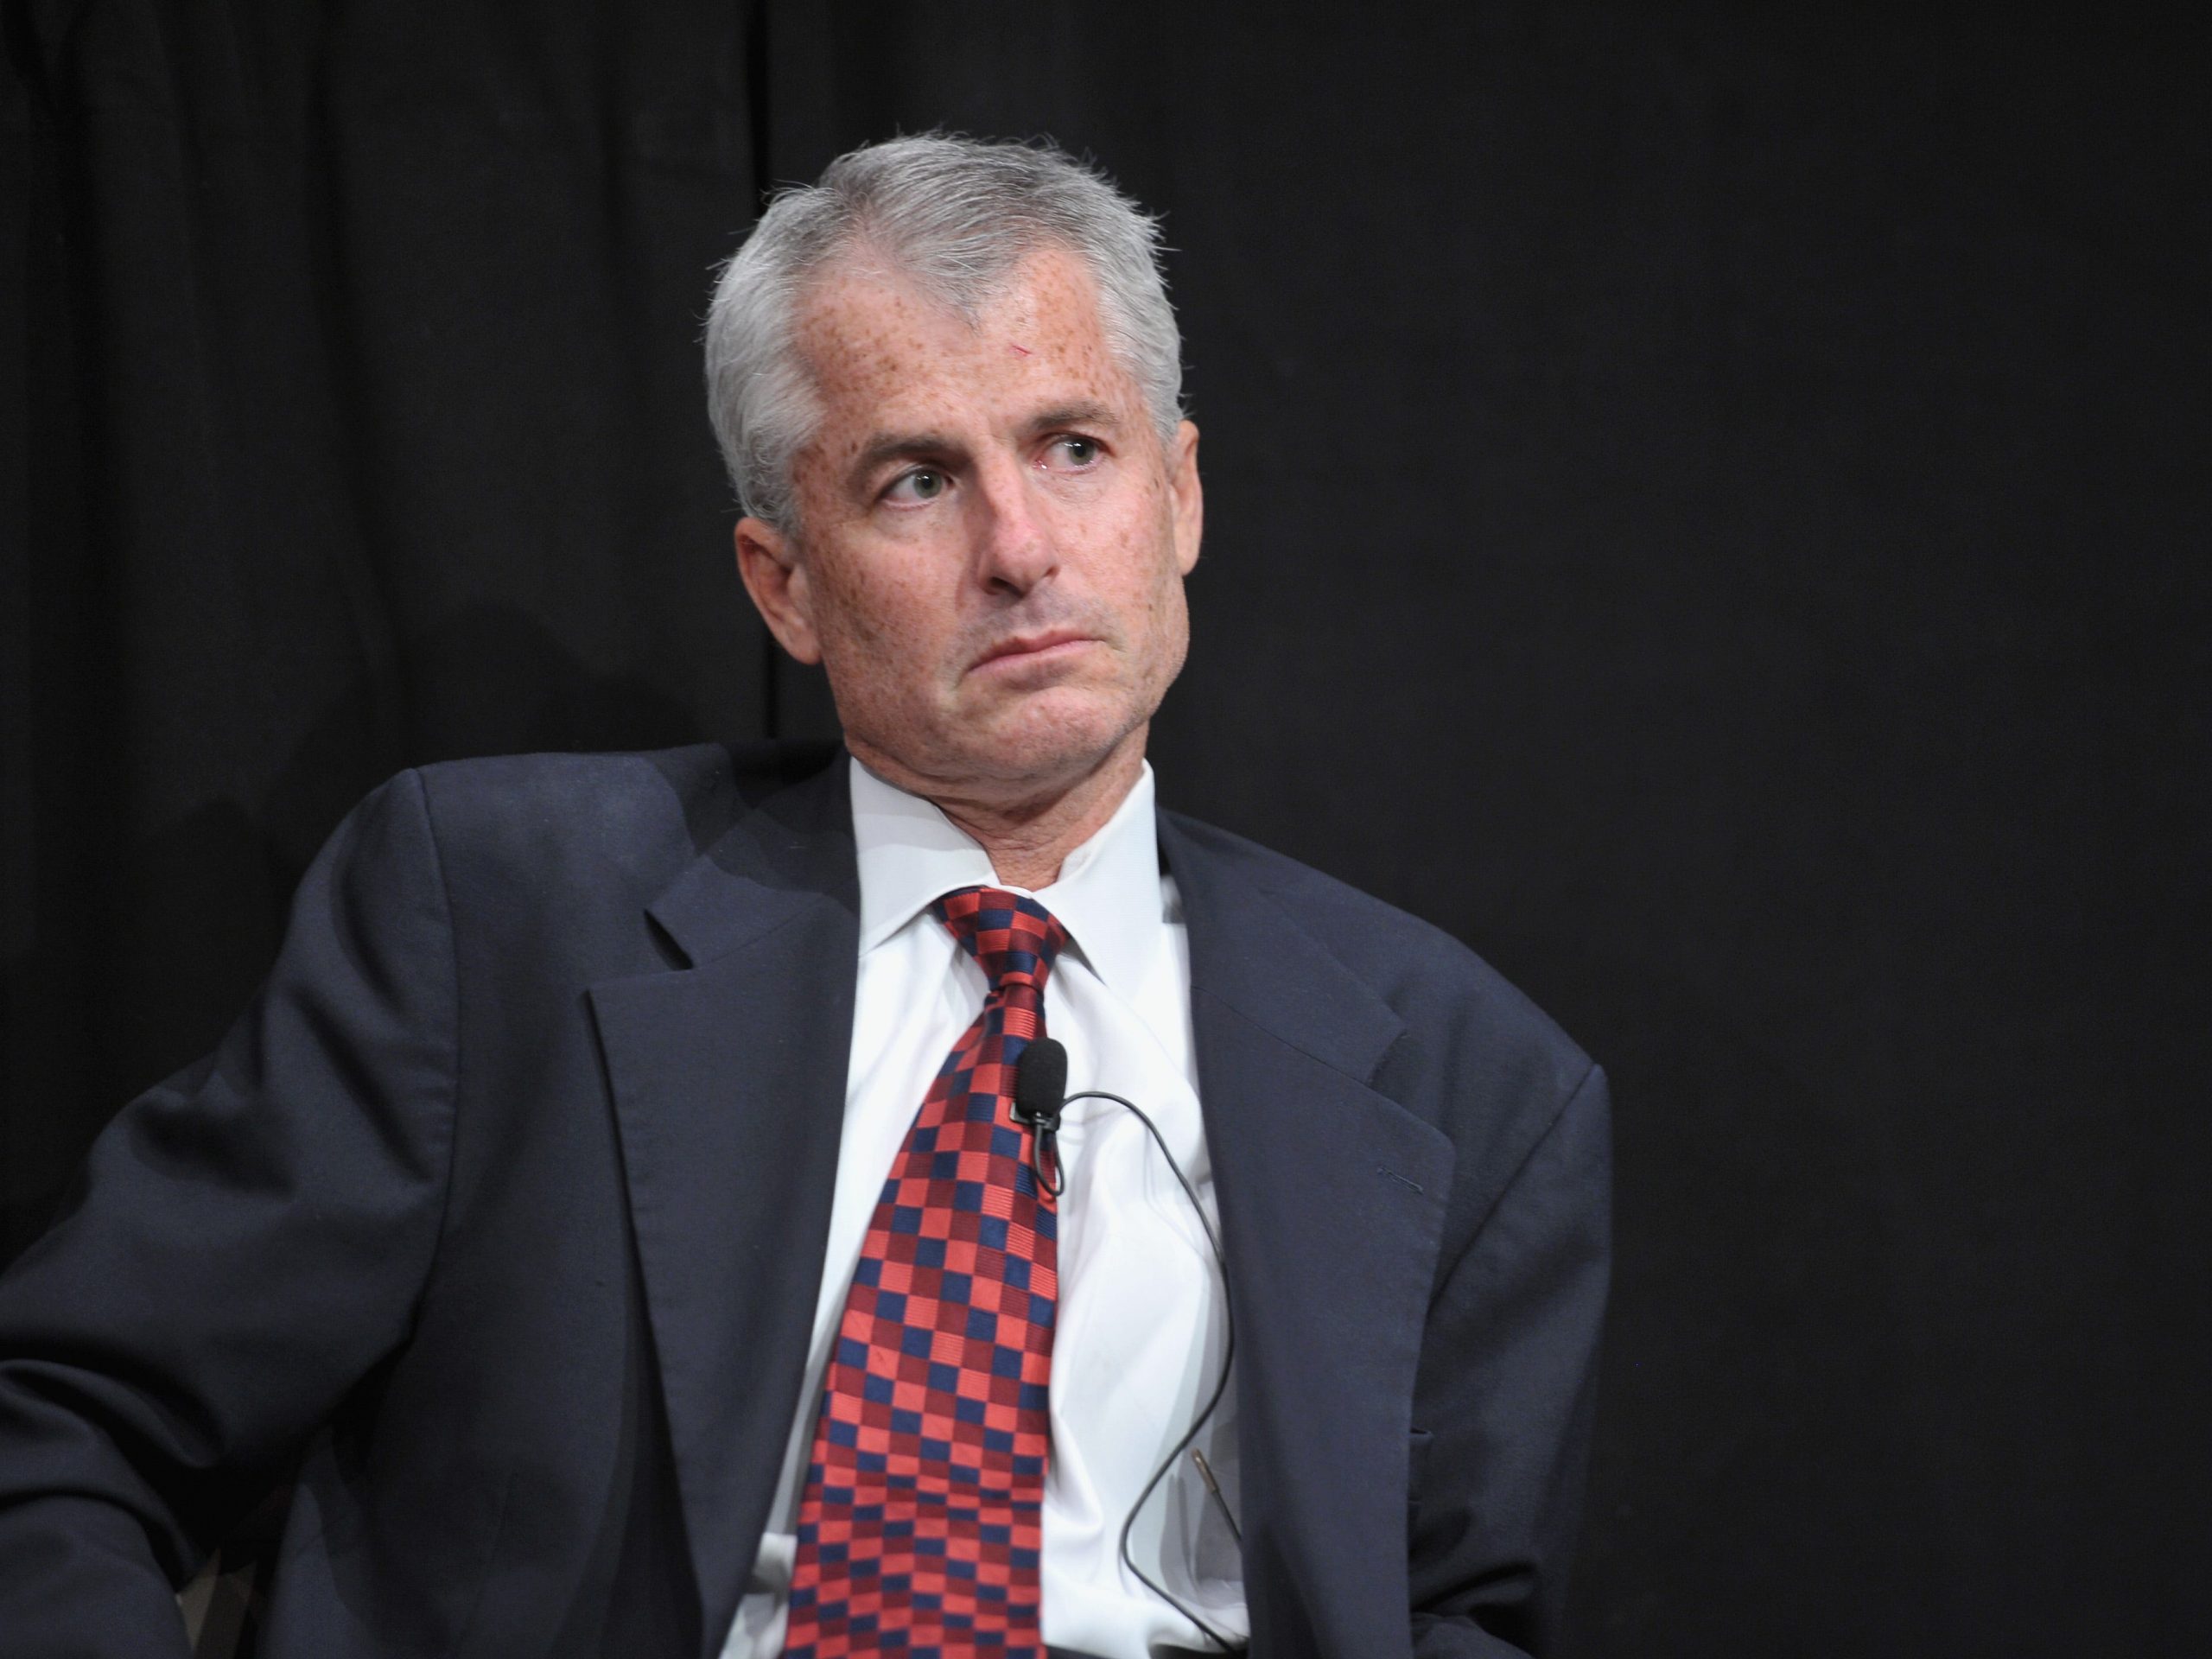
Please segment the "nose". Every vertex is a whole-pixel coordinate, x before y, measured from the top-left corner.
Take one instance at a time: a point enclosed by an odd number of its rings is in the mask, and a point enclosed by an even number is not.
[[[1029,468],[1013,455],[998,455],[979,470],[978,487],[971,497],[973,543],[979,581],[993,592],[1016,598],[1026,595],[1056,574],[1060,560],[1050,519],[1040,512]]]

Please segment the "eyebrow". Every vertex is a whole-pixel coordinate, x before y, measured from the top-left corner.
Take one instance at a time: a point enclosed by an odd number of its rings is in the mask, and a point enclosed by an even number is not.
[[[1054,406],[1039,412],[1028,423],[1029,434],[1034,435],[1064,427],[1119,429],[1121,419],[1105,404],[1093,401],[1079,401]]]
[[[899,434],[881,432],[874,435],[855,461],[848,475],[850,485],[856,488],[865,484],[878,470],[890,461],[908,459],[922,459],[960,454],[963,445],[947,435],[928,432]]]

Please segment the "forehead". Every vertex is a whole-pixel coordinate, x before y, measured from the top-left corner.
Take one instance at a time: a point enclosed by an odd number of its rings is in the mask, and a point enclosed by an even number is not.
[[[905,277],[856,258],[831,269],[806,295],[797,315],[796,340],[823,407],[823,436],[846,422],[879,428],[915,423],[934,426],[964,416],[1018,416],[1020,404],[1080,397],[1120,405],[1135,396],[1135,387],[1109,351],[1091,274],[1078,255],[1050,248],[1020,260],[971,321]]]

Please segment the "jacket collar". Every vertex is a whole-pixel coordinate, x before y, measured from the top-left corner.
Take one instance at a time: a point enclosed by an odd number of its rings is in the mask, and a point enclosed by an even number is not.
[[[768,796],[743,814],[648,907],[648,912],[696,969],[742,948],[819,901],[833,905],[856,921],[860,903],[844,749],[834,748],[821,770]]]

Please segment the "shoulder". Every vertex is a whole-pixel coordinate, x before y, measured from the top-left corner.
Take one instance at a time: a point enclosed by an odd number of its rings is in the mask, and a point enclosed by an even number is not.
[[[1174,813],[1162,813],[1183,850],[1273,904],[1402,1021],[1406,1034],[1387,1058],[1376,1083],[1389,1093],[1417,1096],[1449,1077],[1479,1078],[1524,1100],[1564,1103],[1592,1072],[1592,1058],[1554,1020],[1466,944],[1440,928],[1348,883],[1242,836]]]
[[[703,743],[660,750],[590,753],[548,753],[475,758],[435,763],[416,769],[426,807],[442,840],[515,839],[632,847],[666,839],[687,843],[695,856],[754,805],[791,784],[819,772],[839,753],[835,745],[763,742],[731,745]]]
[[[429,764],[391,781],[373,798],[418,793],[438,859],[457,891],[523,887],[538,895],[601,890],[640,902],[650,899],[755,806],[791,785],[820,772],[841,753],[834,744],[696,744],[663,750],[594,753],[550,753],[476,758]]]

